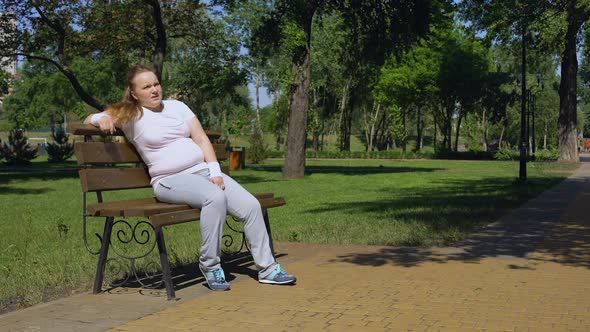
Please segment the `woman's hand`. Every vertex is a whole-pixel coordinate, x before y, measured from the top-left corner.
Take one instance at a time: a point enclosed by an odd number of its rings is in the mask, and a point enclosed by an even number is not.
[[[210,177],[210,181],[219,187],[223,190],[225,189],[225,187],[223,179],[221,176]]]
[[[99,127],[102,132],[113,134],[116,130],[114,122],[111,118],[110,116],[102,116],[98,121]]]

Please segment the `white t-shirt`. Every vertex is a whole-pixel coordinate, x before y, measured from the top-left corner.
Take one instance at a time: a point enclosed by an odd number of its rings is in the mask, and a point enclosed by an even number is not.
[[[160,112],[155,112],[143,107],[143,116],[139,119],[130,121],[122,128],[126,137],[136,148],[149,170],[152,185],[155,189],[160,181],[167,176],[186,173],[193,173],[208,167],[204,159],[204,154],[200,147],[191,138],[188,123],[195,116],[188,106],[180,101],[172,100],[163,100],[164,109]]]

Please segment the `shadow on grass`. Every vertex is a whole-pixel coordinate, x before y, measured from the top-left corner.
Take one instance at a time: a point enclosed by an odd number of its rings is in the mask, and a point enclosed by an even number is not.
[[[348,175],[359,175],[359,176],[372,174],[391,173],[423,172],[432,172],[446,170],[445,168],[419,167],[403,167],[377,166],[321,166],[314,165],[310,166],[306,166],[305,171],[306,176],[316,173],[326,173]],[[250,166],[247,167],[256,170],[270,172],[282,172],[282,168],[279,166],[260,166],[256,165]]]
[[[78,178],[78,169],[41,169],[33,168],[35,169],[21,170],[15,171],[17,170],[7,171],[0,168],[0,184],[6,184],[13,181],[42,180],[46,180],[47,181],[64,179],[71,178]]]
[[[48,187],[44,188],[14,188],[9,186],[1,185],[0,186],[0,195],[15,195],[36,194],[43,194],[54,191],[56,190]]]
[[[515,183],[512,179],[504,178],[473,181],[468,180],[456,181],[453,186],[443,187],[436,191],[426,192],[419,189],[398,191],[393,199],[374,202],[360,202],[351,206],[347,204],[332,203],[311,212],[319,212],[334,209],[344,210],[348,213],[361,215],[376,209],[391,209],[395,219],[418,221],[435,232],[447,231],[454,228],[464,231],[476,230],[483,225],[473,223],[477,219],[500,220],[485,227],[475,234],[449,247],[435,248],[411,247],[391,247],[383,248],[374,253],[353,253],[339,257],[336,261],[369,266],[378,266],[390,264],[408,267],[416,266],[426,262],[444,263],[450,261],[459,261],[475,263],[487,257],[512,257],[543,261],[555,261],[566,265],[590,268],[590,223],[584,218],[578,218],[563,231],[551,232],[551,237],[546,240],[545,233],[557,224],[569,203],[573,201],[585,184],[585,179],[577,178],[570,178],[531,201],[501,217],[502,213],[516,206],[540,191],[540,181],[547,181],[542,179],[532,179],[526,184]],[[443,224],[433,224],[432,220],[444,220]],[[534,252],[541,252],[541,255],[530,256]],[[551,179],[557,183],[560,179]]]

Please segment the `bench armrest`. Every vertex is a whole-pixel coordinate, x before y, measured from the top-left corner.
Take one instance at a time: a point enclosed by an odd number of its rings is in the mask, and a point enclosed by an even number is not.
[[[124,136],[124,133],[119,129],[116,130],[114,134],[107,134],[103,132],[98,128],[94,126],[89,124],[77,123],[69,123],[67,129],[68,132],[75,135],[88,136],[96,135],[103,136]],[[214,131],[205,131],[210,140],[218,139],[222,135],[218,132]]]

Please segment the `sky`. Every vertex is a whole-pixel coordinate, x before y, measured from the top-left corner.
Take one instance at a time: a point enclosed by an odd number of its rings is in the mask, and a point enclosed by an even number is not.
[[[262,108],[272,103],[272,99],[270,95],[268,94],[268,90],[264,88],[261,88],[259,98],[260,108]],[[249,82],[248,87],[249,91],[252,102],[252,106],[255,107],[256,105],[256,101],[255,84]]]

